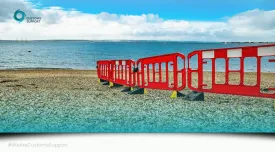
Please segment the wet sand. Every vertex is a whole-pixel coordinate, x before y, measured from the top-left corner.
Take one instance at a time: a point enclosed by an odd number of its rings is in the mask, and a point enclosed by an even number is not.
[[[205,93],[205,102],[193,101],[187,101],[181,98],[172,99],[168,97],[173,93],[170,91],[148,90],[148,94],[142,95],[129,95],[125,92],[121,92],[122,88],[110,88],[97,82],[97,78],[96,71],[82,70],[49,69],[37,70],[4,70],[0,71],[0,132],[275,132],[275,111],[273,108],[273,99],[225,95]],[[263,75],[270,81],[265,85],[274,84],[275,80],[272,75],[267,73]],[[248,84],[253,78],[252,76],[248,76]],[[181,93],[187,93],[191,91],[186,89]],[[237,76],[233,75],[233,80],[237,80]]]

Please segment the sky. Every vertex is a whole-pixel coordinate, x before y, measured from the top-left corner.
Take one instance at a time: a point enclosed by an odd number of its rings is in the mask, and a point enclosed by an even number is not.
[[[101,0],[97,1],[93,0],[79,0],[75,1],[65,0],[40,0],[36,2],[42,5],[43,7],[60,6],[63,8],[68,9],[73,8],[81,11],[87,13],[97,14],[103,11],[114,14],[129,14],[133,15],[150,14],[157,14],[161,17],[165,19],[173,19],[196,20],[202,20],[209,21],[218,20],[226,16],[232,16],[241,12],[244,12],[248,10],[252,10],[256,8],[261,9],[270,10],[275,9],[275,0]]]
[[[32,40],[65,39],[76,40],[162,40],[185,41],[275,41],[275,0],[102,0],[98,1],[90,0],[76,0],[78,1],[67,0],[0,0],[0,31],[0,40],[19,40],[17,39]],[[41,23],[27,23],[25,19],[21,24],[13,19],[14,12],[19,9],[24,11],[27,17],[41,17]]]

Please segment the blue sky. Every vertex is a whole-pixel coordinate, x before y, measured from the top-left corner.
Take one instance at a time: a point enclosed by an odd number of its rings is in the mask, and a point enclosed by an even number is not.
[[[89,0],[0,0],[0,39],[14,40],[18,39],[35,40],[61,39],[80,40],[164,40],[189,41],[275,41],[275,0],[178,0],[99,0],[97,1]],[[19,9],[23,10],[27,16],[34,17],[41,17],[41,22],[37,24],[30,24],[25,20],[20,23],[16,22],[13,18],[14,12]]]
[[[40,7],[44,7],[59,6],[63,8],[68,9],[73,8],[85,13],[91,13],[96,14],[101,12],[105,12],[117,14],[125,14],[138,15],[151,13],[153,14],[157,14],[165,19],[178,19],[191,20],[210,21],[221,20],[225,17],[232,16],[241,12],[244,12],[248,10],[252,10],[257,8],[261,10],[273,10],[275,7],[275,0],[95,0],[32,0],[36,3],[42,4]]]

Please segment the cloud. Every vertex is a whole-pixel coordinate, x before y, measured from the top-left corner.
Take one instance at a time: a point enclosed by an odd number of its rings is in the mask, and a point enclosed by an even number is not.
[[[252,41],[254,40],[259,41],[273,41],[274,43],[275,37],[275,10],[266,11],[257,9],[247,11],[236,15],[230,18],[229,17],[228,23],[231,28],[232,28],[232,32],[237,36],[244,39]]]
[[[2,22],[6,22],[8,20],[12,19],[13,17],[14,12],[18,9],[21,9],[25,11],[25,13],[32,15],[33,15],[33,13],[32,9],[35,8],[35,5],[27,1],[21,0],[1,0],[0,3],[0,23]]]
[[[258,9],[254,9],[256,10],[253,10],[241,13],[236,15],[229,19],[229,23],[234,27],[247,27],[252,28],[258,30],[274,30],[275,28],[275,10],[267,11],[263,11]]]
[[[14,40],[19,39],[35,40],[58,39],[70,39],[93,40],[168,40],[191,41],[274,41],[275,35],[275,10],[267,11],[256,9],[241,13],[231,17],[227,17],[226,21],[198,21],[176,20],[166,20],[155,14],[130,15],[126,14],[121,14],[121,15],[104,12],[97,14],[91,14],[83,13],[74,9],[68,10],[56,6],[44,8],[38,8],[31,2],[20,0],[1,0],[0,5],[5,7],[0,9],[0,39],[10,39]],[[27,16],[38,16],[42,18],[41,23],[28,23],[24,22],[18,23],[12,19],[13,14],[18,8],[26,12]]]

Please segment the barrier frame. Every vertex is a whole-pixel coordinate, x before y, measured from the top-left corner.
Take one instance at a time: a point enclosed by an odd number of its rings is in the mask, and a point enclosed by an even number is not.
[[[135,66],[135,62],[133,60],[127,59],[129,60],[110,60],[110,62],[111,68],[109,81],[111,82],[110,85],[110,87],[112,87],[117,84],[119,85],[123,85],[124,86],[129,87],[130,91],[133,90],[134,85],[135,87],[136,77],[134,71]]]
[[[99,83],[103,81],[110,81],[111,68],[111,64],[110,60],[101,60],[97,61],[97,69],[98,81]]]
[[[142,89],[144,90],[143,93],[147,93],[147,89],[171,90],[173,91],[171,98],[174,98],[182,94],[178,93],[186,87],[186,61],[185,63],[186,58],[183,54],[179,53],[174,53],[170,54],[166,54],[157,56],[153,56],[139,59],[136,63],[136,65],[138,68],[136,77],[137,81],[137,86]],[[172,62],[171,66],[173,66],[173,84],[169,84],[169,65],[167,65],[171,62]],[[178,70],[178,57],[183,60],[183,66],[181,70]],[[163,70],[162,63],[165,63],[165,76],[166,80],[163,82],[162,75]],[[178,74],[181,74],[182,81],[182,85],[178,87]],[[148,65],[152,65],[152,73],[153,79],[154,80],[150,81],[150,66]],[[156,82],[156,74],[160,75],[159,76],[158,82]],[[145,81],[145,71],[147,74],[147,84]],[[156,67],[155,69],[156,64],[158,64],[158,71],[156,71]],[[169,87],[169,85],[173,85],[173,87]],[[146,67],[146,72],[145,70]]]
[[[275,44],[268,44],[270,45],[247,46],[243,47],[225,48],[213,49],[203,50],[199,50],[192,52],[188,55],[188,66],[187,70],[188,76],[188,88],[195,91],[203,92],[238,95],[259,97],[274,98],[275,100],[275,94],[266,94],[261,92],[261,61],[262,57],[271,56],[275,56]],[[244,58],[254,57],[257,61],[257,65],[256,69],[257,77],[256,85],[253,86],[244,84]],[[208,63],[203,59],[210,59],[212,62],[212,89],[203,89],[207,85],[203,83],[204,79],[203,72],[203,65]],[[219,58],[225,59],[225,84],[217,84],[215,80],[216,76],[216,59],[221,59]],[[229,70],[229,58],[240,58],[240,70]],[[240,84],[229,84],[229,72],[240,72]],[[196,55],[198,55],[198,69],[191,69],[190,67],[191,61],[190,63],[191,58]],[[192,74],[197,72],[198,76],[198,81],[197,88],[192,86]],[[268,61],[271,62],[275,62],[275,58]],[[268,88],[268,90],[275,90],[275,88]]]

